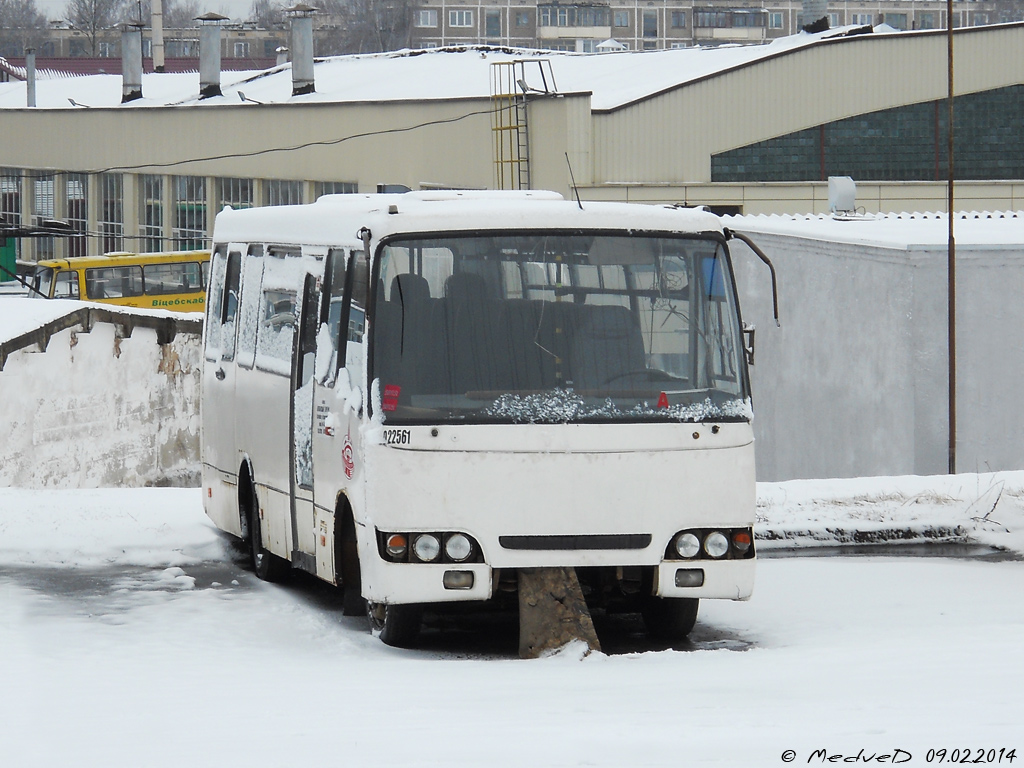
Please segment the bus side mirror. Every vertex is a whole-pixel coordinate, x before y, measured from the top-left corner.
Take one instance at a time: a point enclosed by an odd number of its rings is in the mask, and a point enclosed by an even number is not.
[[[743,347],[747,363],[750,367],[754,365],[755,349],[755,327],[744,322],[742,330],[743,338]]]

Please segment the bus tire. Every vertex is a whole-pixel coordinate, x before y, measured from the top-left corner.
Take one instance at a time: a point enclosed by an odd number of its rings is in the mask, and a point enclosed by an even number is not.
[[[348,504],[340,504],[335,514],[336,525],[335,566],[336,580],[340,582],[342,593],[342,615],[347,616],[361,616],[367,614],[367,605],[361,594],[361,575],[354,519]]]
[[[372,633],[378,636],[385,644],[393,647],[406,648],[412,646],[419,634],[422,621],[422,606],[415,604],[390,604],[367,602],[367,611]]]
[[[663,598],[652,596],[646,599],[640,609],[649,637],[655,641],[672,643],[685,640],[695,625],[699,603],[699,598]]]
[[[283,580],[289,573],[290,567],[287,561],[271,553],[263,547],[262,536],[259,514],[259,503],[254,484],[250,480],[248,484],[248,519],[250,563],[258,578],[265,581],[276,582]]]

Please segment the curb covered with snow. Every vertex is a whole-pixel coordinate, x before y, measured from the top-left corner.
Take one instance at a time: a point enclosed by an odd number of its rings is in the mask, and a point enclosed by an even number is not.
[[[946,476],[915,476],[792,481],[758,484],[758,503],[755,533],[761,550],[835,545],[940,542],[975,543],[1024,554],[1024,471]]]

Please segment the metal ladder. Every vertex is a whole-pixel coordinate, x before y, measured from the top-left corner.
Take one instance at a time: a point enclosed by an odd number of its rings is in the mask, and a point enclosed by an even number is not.
[[[530,189],[528,106],[530,98],[553,95],[556,89],[550,61],[546,59],[532,59],[492,63],[491,69],[492,132],[494,139],[495,187],[499,189],[522,190]]]

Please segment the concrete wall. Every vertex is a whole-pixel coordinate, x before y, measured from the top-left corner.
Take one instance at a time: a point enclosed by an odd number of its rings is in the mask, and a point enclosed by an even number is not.
[[[12,353],[0,373],[0,434],[5,435],[0,460],[0,486],[39,488],[72,488],[199,484],[199,408],[201,352],[199,338],[193,334],[178,334],[170,344],[158,344],[156,330],[135,328],[130,338],[122,338],[113,324],[97,323],[89,334],[73,327],[52,335],[44,353],[35,346]]]
[[[823,242],[804,238],[749,233],[775,263],[778,274],[782,328],[774,328],[768,271],[745,246],[734,241],[733,250],[744,320],[757,326],[757,361],[752,371],[759,480],[945,473],[948,459],[946,251],[922,251]],[[1018,329],[1024,324],[1024,304],[1018,296],[1024,281],[1024,251],[972,250],[958,249],[957,370],[957,469],[962,472],[1024,469],[1024,405],[1018,385],[1024,375],[1024,353]]]

